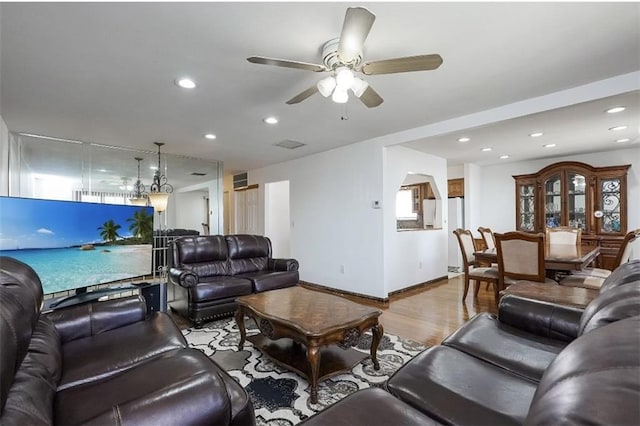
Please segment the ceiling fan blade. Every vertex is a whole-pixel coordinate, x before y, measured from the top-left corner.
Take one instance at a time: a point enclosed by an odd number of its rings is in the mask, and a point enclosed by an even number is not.
[[[429,55],[422,55],[377,61],[367,62],[361,67],[361,71],[367,75],[386,74],[408,72],[430,70],[436,69],[442,64],[443,60],[441,56],[437,54],[431,54]]]
[[[371,108],[376,107],[383,103],[383,100],[377,92],[369,85],[364,92],[359,98],[366,107]]]
[[[300,93],[292,98],[285,103],[291,105],[296,104],[304,100],[318,92],[318,90],[317,85],[314,84],[313,86]]]
[[[328,71],[324,66],[317,64],[295,61],[285,60],[273,58],[261,57],[255,56],[247,58],[247,61],[252,62],[250,63],[269,65],[283,67],[306,70],[317,72]]]
[[[364,43],[375,20],[375,15],[367,9],[363,7],[349,7],[346,12],[338,48],[338,56],[341,61],[348,63],[358,58],[362,51]]]

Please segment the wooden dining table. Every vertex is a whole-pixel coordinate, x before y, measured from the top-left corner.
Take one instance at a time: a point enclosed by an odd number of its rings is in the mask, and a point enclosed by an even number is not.
[[[554,278],[559,271],[566,272],[583,270],[600,255],[600,247],[589,248],[568,244],[553,244],[545,243],[545,268],[549,277]],[[474,256],[477,261],[485,263],[498,263],[497,248],[492,248],[474,252]]]

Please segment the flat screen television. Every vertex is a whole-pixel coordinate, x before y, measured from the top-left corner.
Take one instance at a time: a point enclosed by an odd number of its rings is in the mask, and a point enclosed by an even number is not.
[[[0,196],[0,256],[9,256],[28,264],[37,272],[41,280],[45,294],[85,288],[89,286],[134,278],[151,274],[152,261],[153,207],[147,207],[49,200]]]

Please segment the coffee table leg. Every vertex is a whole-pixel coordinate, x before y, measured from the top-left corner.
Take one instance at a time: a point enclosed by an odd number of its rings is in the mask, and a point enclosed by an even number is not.
[[[307,348],[307,358],[311,368],[311,395],[310,399],[311,403],[317,403],[318,399],[318,379],[319,375],[320,355],[319,347],[310,345]]]
[[[376,326],[372,327],[372,333],[373,337],[370,351],[373,364],[375,370],[379,370],[380,368],[377,358],[377,349],[378,347],[384,332],[381,324],[377,324]]]
[[[238,346],[238,350],[243,350],[243,346],[245,341],[246,335],[246,333],[244,321],[244,310],[239,305],[235,313],[235,320],[238,326],[240,333],[240,340]]]

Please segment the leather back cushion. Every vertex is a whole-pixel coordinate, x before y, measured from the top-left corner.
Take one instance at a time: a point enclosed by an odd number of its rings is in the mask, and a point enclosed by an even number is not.
[[[267,237],[255,235],[230,235],[226,237],[229,253],[229,261],[232,274],[236,274],[259,271],[263,270],[267,268],[268,260],[271,256],[271,242]]]
[[[184,237],[178,238],[172,242],[172,255],[173,265],[179,267],[191,270],[196,274],[201,277],[229,274],[227,242],[223,236],[215,235],[217,236],[204,236]]]
[[[62,355],[60,338],[54,325],[48,318],[41,316],[33,333],[28,351],[15,376],[15,380],[8,395],[0,420],[1,424],[54,424],[53,407],[56,390],[61,374]]]
[[[578,338],[569,345],[554,359],[545,372],[536,391],[524,425],[579,425],[583,424],[598,425],[640,425],[640,411],[637,404],[640,399],[640,358],[638,354],[638,331],[640,327],[640,316],[635,316],[602,327]]]
[[[609,277],[608,276],[600,288],[600,292],[603,293],[615,287],[631,282],[640,280],[640,260],[634,260],[623,264],[616,268]]]
[[[623,319],[635,316],[640,314],[640,279],[639,281],[631,282],[611,289],[598,295],[586,308],[582,315],[578,335],[584,334],[608,324]]]
[[[14,259],[6,257],[0,257],[0,335],[1,339],[0,348],[0,410],[4,407],[9,390],[13,383],[15,374],[22,362],[27,352],[33,331],[38,321],[42,299],[42,289],[40,281],[35,271],[27,265]]]

